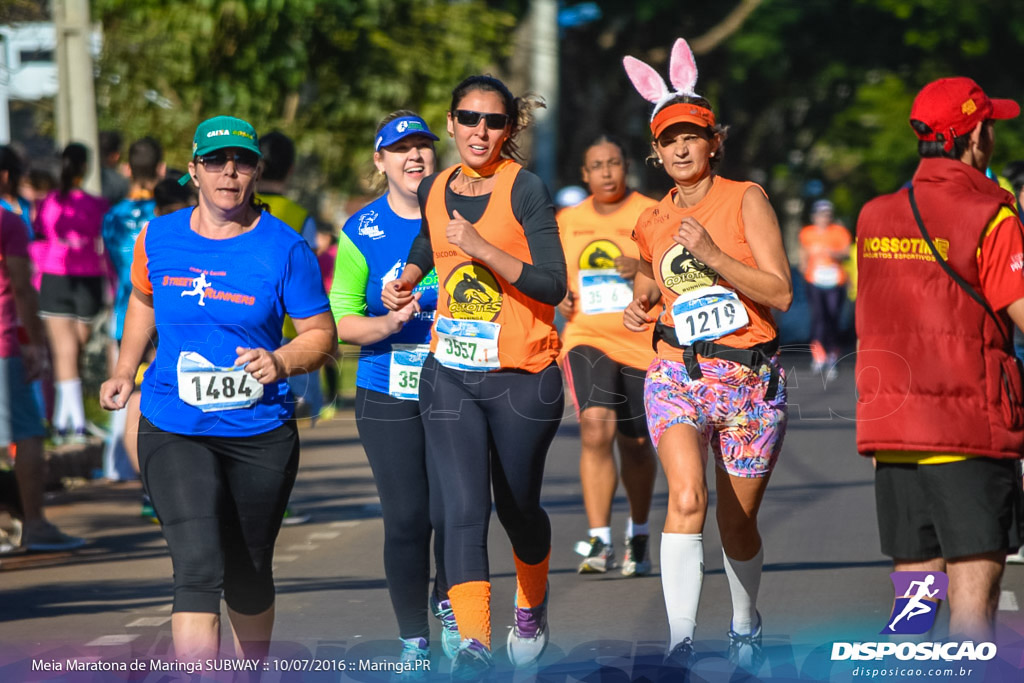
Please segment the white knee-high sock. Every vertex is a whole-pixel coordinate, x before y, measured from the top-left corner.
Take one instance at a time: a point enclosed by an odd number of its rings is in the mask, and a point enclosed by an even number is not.
[[[756,555],[747,561],[741,561],[730,558],[723,549],[724,565],[729,584],[733,607],[732,629],[735,633],[743,635],[751,633],[757,626],[756,603],[762,572],[764,555],[762,545]]]
[[[704,571],[702,534],[687,534],[663,533],[661,538],[660,559],[663,590],[670,630],[670,650],[687,638],[693,639]]]

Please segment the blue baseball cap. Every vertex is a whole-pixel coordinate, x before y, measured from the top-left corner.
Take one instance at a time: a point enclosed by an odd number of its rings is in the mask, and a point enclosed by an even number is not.
[[[410,135],[422,135],[434,141],[439,140],[438,136],[431,132],[425,121],[417,116],[404,116],[390,121],[381,128],[375,140],[375,152],[393,144]]]

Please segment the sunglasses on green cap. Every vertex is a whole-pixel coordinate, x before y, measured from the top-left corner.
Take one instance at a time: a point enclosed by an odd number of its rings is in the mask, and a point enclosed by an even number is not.
[[[249,174],[255,171],[255,166],[262,157],[256,132],[252,125],[239,118],[227,116],[216,116],[204,121],[197,126],[193,141],[193,157],[202,163],[209,172],[218,172],[224,169],[229,155],[219,151],[228,148],[235,148],[241,151],[233,156],[238,173]],[[187,173],[178,181],[184,186],[192,179]]]

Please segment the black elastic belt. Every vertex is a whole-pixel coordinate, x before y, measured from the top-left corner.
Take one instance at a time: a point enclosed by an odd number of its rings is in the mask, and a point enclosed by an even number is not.
[[[765,395],[765,401],[771,401],[776,397],[781,378],[777,368],[769,361],[779,350],[778,338],[744,349],[740,349],[705,340],[697,341],[688,346],[681,344],[676,334],[675,328],[658,321],[655,325],[653,337],[653,345],[656,352],[658,340],[662,340],[672,346],[683,350],[684,364],[690,379],[701,379],[703,376],[697,356],[722,359],[741,364],[755,371],[759,371],[766,364],[771,372]]]

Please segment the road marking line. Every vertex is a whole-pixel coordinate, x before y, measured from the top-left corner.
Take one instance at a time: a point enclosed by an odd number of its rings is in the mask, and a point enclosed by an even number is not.
[[[290,562],[294,561],[298,559],[298,555],[279,554],[274,557],[275,562]]]
[[[287,547],[286,550],[294,552],[295,551],[309,551],[314,550],[318,548],[318,546],[314,544],[296,544]]]
[[[329,526],[333,528],[347,528],[355,526],[359,524],[359,521],[349,520],[347,521],[339,521],[331,523]]]
[[[1019,611],[1019,605],[1014,592],[1012,591],[1002,590],[1000,596],[998,607],[998,611]]]
[[[334,539],[340,536],[340,532],[314,532],[316,533],[311,533],[308,537],[309,540],[329,540]]]
[[[156,611],[165,612],[169,612],[173,610],[173,603],[170,603],[156,608]]]
[[[126,627],[156,627],[161,626],[171,620],[171,617],[167,616],[168,617],[147,617],[139,618],[127,624]]]
[[[138,633],[130,635],[110,635],[102,636],[86,644],[86,647],[117,646],[127,644],[133,641],[139,637]]]

